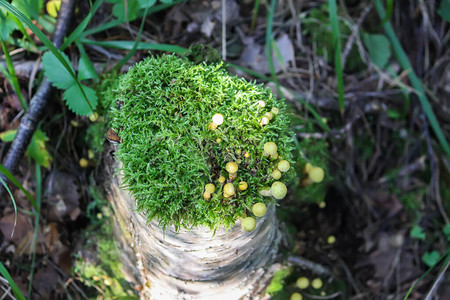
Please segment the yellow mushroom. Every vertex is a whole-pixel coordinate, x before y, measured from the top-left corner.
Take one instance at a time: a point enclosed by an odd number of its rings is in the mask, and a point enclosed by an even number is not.
[[[296,286],[301,289],[305,289],[308,288],[309,284],[309,279],[305,277],[302,277],[298,278],[296,282]]]
[[[283,199],[286,196],[287,192],[287,188],[283,183],[279,181],[275,181],[272,185],[270,190],[274,198],[275,198],[279,200]]]
[[[264,156],[275,155],[273,154],[277,153],[277,145],[273,142],[268,142],[264,144],[264,150],[263,154]]]
[[[312,167],[307,166],[306,165],[304,170],[310,169],[309,170],[307,173],[308,177],[304,178],[301,182],[302,186],[308,186],[314,183],[319,183],[323,181],[324,177],[324,171],[322,168],[318,167],[310,166]]]
[[[247,182],[243,181],[241,181],[238,186],[238,189],[242,191],[247,190],[248,186]]]
[[[290,167],[290,163],[286,160],[281,160],[278,164],[278,170],[282,171],[280,172],[285,172],[289,171]]]
[[[319,278],[315,278],[317,279],[312,280],[311,285],[314,289],[320,289],[323,285],[323,283],[321,279]]]
[[[260,202],[259,203],[255,203],[252,207],[252,211],[255,216],[258,217],[263,217],[266,213],[267,209],[265,204]]]
[[[85,168],[89,166],[89,161],[86,159],[85,158],[81,158],[79,161],[79,163],[80,167]]]
[[[273,113],[271,112],[267,112],[264,116],[268,118],[270,120],[274,119],[273,118]]]
[[[236,173],[238,169],[238,164],[235,162],[229,162],[226,164],[226,168],[227,172],[232,173]]]
[[[216,123],[212,122],[211,121],[208,125],[208,128],[211,130],[213,130],[217,129],[218,125]]]
[[[219,126],[219,125],[223,124],[224,120],[224,116],[222,114],[218,113],[216,113],[212,118],[213,123],[214,123]]]
[[[303,298],[301,294],[297,292],[296,292],[292,294],[291,295],[289,300],[303,300]]]
[[[280,179],[282,174],[281,173],[277,168],[276,170],[274,170],[271,174],[272,177],[276,180]]]
[[[270,120],[269,119],[269,118],[264,116],[264,117],[261,118],[260,123],[261,126],[266,125],[268,124]]]
[[[250,217],[247,217],[242,220],[241,221],[241,226],[243,230],[249,232],[254,230],[256,226],[256,220],[254,218]]]
[[[322,168],[318,167],[313,167],[309,172],[309,177],[313,182],[318,183],[322,181],[323,181],[324,177],[324,171]]]
[[[232,183],[229,183],[225,184],[225,185],[223,189],[224,193],[230,196],[234,195],[235,193],[235,188],[233,184]]]
[[[210,193],[214,193],[215,189],[215,185],[211,183],[207,183],[209,184],[206,184],[205,189],[206,192]]]

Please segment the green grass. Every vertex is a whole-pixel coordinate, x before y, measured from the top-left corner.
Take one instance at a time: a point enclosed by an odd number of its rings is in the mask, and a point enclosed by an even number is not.
[[[332,29],[332,34],[334,49],[334,58],[336,73],[339,104],[340,111],[343,116],[345,109],[344,89],[343,82],[342,54],[341,47],[340,31],[338,21],[338,16],[336,0],[328,0],[329,8],[329,16]]]
[[[446,155],[450,157],[450,146],[438,122],[423,88],[423,84],[417,76],[408,58],[389,21],[387,21],[383,26],[386,34],[391,43],[393,50],[398,62],[404,70],[408,70],[408,76],[412,85],[416,90],[418,99],[433,130]],[[376,8],[379,15],[383,21],[386,17],[386,13],[381,1],[380,0],[376,0]]]
[[[26,300],[25,296],[23,294],[7,270],[1,262],[0,263],[0,273],[8,282],[13,292],[13,293],[18,300]]]
[[[18,80],[15,71],[13,63],[6,44],[4,40],[0,38],[0,41],[2,45],[3,51],[7,65],[9,73],[7,77],[9,80],[21,104],[23,109],[26,111],[27,109],[27,105],[20,90],[20,88]]]
[[[36,189],[35,191],[37,208],[34,212],[35,223],[34,224],[34,232],[32,246],[32,260],[30,270],[30,276],[28,288],[28,298],[31,299],[32,291],[32,287],[34,275],[36,259],[36,249],[38,237],[39,229],[41,207],[42,187],[41,165],[37,162],[35,163]]]

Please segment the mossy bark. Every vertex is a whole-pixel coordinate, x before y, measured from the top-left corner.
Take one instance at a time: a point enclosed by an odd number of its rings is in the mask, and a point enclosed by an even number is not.
[[[260,299],[264,289],[271,276],[270,267],[277,257],[278,249],[282,236],[276,216],[274,205],[270,205],[266,215],[258,221],[256,229],[249,233],[242,231],[239,220],[232,229],[219,228],[214,232],[207,228],[197,227],[189,230],[183,229],[176,232],[174,228],[170,227],[163,231],[155,221],[149,223],[143,214],[136,212],[135,201],[128,191],[120,189],[120,176],[115,176],[111,181],[109,199],[115,212],[115,235],[122,253],[122,259],[126,273],[130,279],[142,287],[140,294],[142,299]]]

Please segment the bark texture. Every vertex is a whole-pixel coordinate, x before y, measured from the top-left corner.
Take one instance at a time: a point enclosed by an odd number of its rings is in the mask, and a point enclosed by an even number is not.
[[[270,272],[266,272],[276,257],[282,235],[279,229],[274,206],[269,206],[266,215],[258,221],[256,229],[248,233],[242,231],[239,220],[232,229],[219,228],[215,233],[207,228],[196,227],[190,230],[182,229],[176,233],[174,228],[167,228],[165,232],[154,221],[147,224],[145,216],[136,212],[135,201],[127,191],[120,189],[120,176],[115,176],[112,181],[109,196],[115,212],[115,230],[116,238],[122,251],[122,256],[126,274],[143,287],[141,291],[141,299],[258,299],[270,276]]]

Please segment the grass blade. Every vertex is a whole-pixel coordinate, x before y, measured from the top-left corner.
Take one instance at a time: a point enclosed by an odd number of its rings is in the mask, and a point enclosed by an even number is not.
[[[184,54],[188,49],[181,47],[172,45],[164,44],[157,44],[145,42],[140,42],[138,46],[137,45],[137,50],[154,50],[167,52],[180,54]],[[136,42],[134,41],[122,41],[124,40],[116,41],[95,41],[85,38],[80,40],[81,43],[95,45],[103,47],[120,49],[125,50],[131,50]]]
[[[445,153],[450,157],[450,146],[441,128],[423,88],[422,87],[422,83],[416,74],[406,54],[389,21],[388,21],[383,25],[386,35],[391,43],[391,45],[398,62],[404,70],[408,70],[408,76],[412,85],[416,90],[419,101],[435,134]],[[375,0],[377,11],[381,19],[385,19],[386,15],[384,8],[380,0]]]
[[[18,300],[26,300],[26,299],[23,294],[14,281],[7,270],[1,262],[0,263],[0,273],[8,282],[15,296]]]
[[[13,195],[5,181],[0,176],[0,182],[8,193],[11,198],[11,199],[13,206],[15,214],[14,223],[13,229],[11,233],[11,236],[13,236],[14,232],[17,222],[17,207],[15,199]]]
[[[252,18],[250,29],[252,31],[253,31],[256,25],[256,21],[258,14],[260,6],[260,0],[255,0],[253,9]]]
[[[15,177],[8,169],[1,164],[0,165],[0,173],[1,173],[18,188],[25,194],[27,198],[30,202],[36,211],[37,207],[38,208],[36,203],[34,199],[31,195]]]
[[[135,53],[139,45],[142,33],[147,15],[149,9],[147,6],[145,9],[144,15],[142,19],[139,31],[134,44],[131,50],[116,64],[112,70],[114,72],[119,71],[122,66],[129,61],[129,60]]]
[[[27,108],[27,105],[21,93],[19,84],[15,71],[14,66],[5,42],[1,39],[0,39],[5,57],[10,77],[9,75],[10,82],[17,96],[18,97],[22,107],[26,112]]]
[[[276,74],[272,55],[272,39],[273,41],[272,35],[273,19],[276,6],[276,0],[272,0],[270,3],[270,7],[267,16],[266,34],[265,37],[265,45],[266,55],[269,67],[271,73],[272,79],[276,84],[277,86],[278,91],[279,89],[279,85]],[[279,94],[282,95],[282,94],[279,90]]]
[[[34,272],[36,259],[36,248],[38,237],[39,228],[40,214],[41,205],[42,187],[41,165],[37,162],[35,163],[36,175],[36,201],[38,208],[34,213],[35,217],[34,232],[32,248],[32,259],[30,271],[30,277],[28,289],[28,298],[31,299],[32,285],[34,276]]]
[[[84,98],[93,112],[94,110],[81,85],[75,74],[69,64],[65,60],[58,49],[54,45],[36,25],[20,11],[9,3],[4,0],[0,0],[0,6],[6,10],[29,28],[39,39],[56,57],[70,74],[76,82],[80,89],[82,93]]]
[[[329,16],[332,30],[332,34],[334,49],[334,59],[336,72],[337,82],[338,95],[339,99],[339,107],[342,116],[344,114],[345,108],[344,90],[343,83],[342,55],[340,33],[338,21],[338,17],[336,0],[328,0],[329,6]]]
[[[91,8],[88,14],[83,20],[76,28],[65,40],[63,44],[61,45],[60,50],[63,50],[71,44],[82,35],[84,31],[88,25],[93,16],[103,2],[105,0],[97,0]]]

